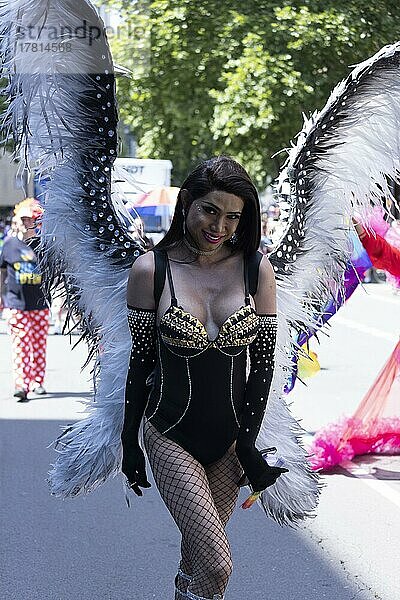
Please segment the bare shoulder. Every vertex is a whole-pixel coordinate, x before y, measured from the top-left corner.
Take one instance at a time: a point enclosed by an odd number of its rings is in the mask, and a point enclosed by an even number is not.
[[[127,301],[128,305],[139,308],[151,309],[155,309],[154,294],[154,253],[150,251],[138,257],[133,264],[130,270],[127,291]]]
[[[259,276],[261,279],[275,282],[275,277],[274,270],[267,256],[268,255],[263,255],[261,260],[260,263],[259,272]]]
[[[254,298],[257,312],[260,314],[276,314],[276,284],[274,270],[268,258],[264,255],[260,263],[259,269],[257,293]]]

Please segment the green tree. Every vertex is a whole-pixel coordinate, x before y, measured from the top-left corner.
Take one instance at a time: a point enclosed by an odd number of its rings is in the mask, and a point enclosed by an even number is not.
[[[227,26],[218,8],[219,2],[211,0],[197,2],[194,10],[191,0],[170,1],[156,0],[150,3],[141,3],[140,11],[133,6],[123,12],[130,32],[111,43],[115,60],[132,70],[131,78],[118,78],[118,91],[121,117],[134,131],[138,141],[138,151],[141,156],[157,158],[169,158],[173,161],[175,181],[181,181],[194,163],[215,153],[215,142],[210,126],[212,122],[215,102],[209,94],[210,89],[221,89],[220,76],[227,56],[220,50],[223,45],[222,37]]]
[[[178,184],[197,161],[216,153],[227,153],[241,160],[261,187],[275,175],[285,155],[271,156],[288,145],[302,126],[302,113],[322,108],[335,84],[349,73],[349,66],[365,59],[387,43],[391,43],[400,37],[400,6],[397,1],[384,0],[378,4],[363,0],[280,0],[255,0],[222,2],[214,0],[153,0],[133,2],[119,0],[118,4],[125,21],[125,33],[111,41],[115,60],[132,70],[132,77],[118,79],[118,93],[122,119],[134,130],[138,143],[138,152],[141,156],[172,159],[174,180]]]
[[[243,39],[243,51],[239,59],[228,59],[225,64],[222,78],[225,84],[222,90],[209,90],[216,102],[212,127],[219,151],[228,151],[248,166],[260,184],[269,176],[276,176],[278,160],[273,164],[271,156],[289,143],[302,126],[302,114],[322,108],[334,86],[349,73],[349,65],[358,63],[374,53],[386,43],[391,43],[399,37],[400,29],[393,17],[400,14],[400,8],[393,3],[382,3],[378,9],[365,2],[350,1],[320,2],[303,0],[302,2],[270,3],[271,11],[262,11],[247,16],[246,21],[248,32]]]

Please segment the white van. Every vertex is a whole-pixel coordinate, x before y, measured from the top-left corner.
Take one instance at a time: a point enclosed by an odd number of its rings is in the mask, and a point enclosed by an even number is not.
[[[124,169],[131,177],[129,182],[121,185],[128,198],[133,195],[141,195],[158,186],[171,186],[171,180],[172,163],[170,160],[152,159],[126,158],[120,158],[115,159],[115,167]]]
[[[169,187],[171,183],[172,162],[170,160],[152,159],[126,158],[116,158],[115,164],[117,179],[122,180],[119,184],[128,201],[135,205],[135,201],[145,193],[159,186],[165,186]],[[156,243],[160,240],[168,229],[172,218],[173,207],[166,205],[148,206],[135,209],[143,221],[146,234]],[[124,182],[124,173],[126,179]]]

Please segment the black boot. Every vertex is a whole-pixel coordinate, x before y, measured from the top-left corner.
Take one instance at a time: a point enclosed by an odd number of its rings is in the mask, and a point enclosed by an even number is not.
[[[28,402],[27,391],[25,390],[15,390],[13,396],[16,397],[18,402]]]

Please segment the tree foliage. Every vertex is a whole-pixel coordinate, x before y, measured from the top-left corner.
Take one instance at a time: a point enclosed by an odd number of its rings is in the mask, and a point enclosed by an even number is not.
[[[110,5],[119,7],[124,20],[124,32],[112,39],[115,61],[131,69],[132,77],[117,80],[121,117],[135,132],[139,156],[172,159],[174,179],[178,184],[197,162],[216,153],[228,153],[241,161],[262,188],[277,172],[278,164],[285,156],[272,159],[272,155],[288,145],[302,126],[302,114],[322,108],[335,84],[349,73],[349,67],[369,57],[383,46],[400,38],[400,7],[399,1],[383,0],[378,3],[362,0],[336,0],[331,2],[316,0],[232,0],[225,2],[214,0],[198,0],[195,4],[189,0],[109,0]]]

